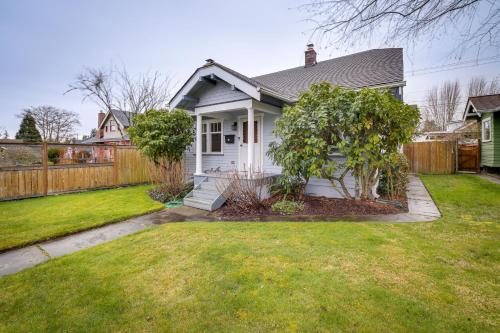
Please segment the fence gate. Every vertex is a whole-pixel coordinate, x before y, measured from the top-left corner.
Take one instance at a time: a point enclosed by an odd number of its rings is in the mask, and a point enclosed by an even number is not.
[[[477,143],[475,144],[458,144],[458,171],[478,172],[480,168],[480,151],[479,144]]]

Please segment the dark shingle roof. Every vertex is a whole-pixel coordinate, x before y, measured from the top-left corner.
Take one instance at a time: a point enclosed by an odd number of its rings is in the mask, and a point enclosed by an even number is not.
[[[115,119],[119,121],[124,127],[129,127],[131,124],[133,115],[135,115],[132,112],[119,110],[113,109],[111,111]]]
[[[403,52],[401,48],[387,48],[383,49],[374,49],[328,60],[319,62],[313,66],[306,67],[302,66],[250,78],[238,72],[209,59],[205,65],[197,69],[173,97],[170,102],[178,95],[189,81],[200,69],[212,66],[216,66],[244,81],[257,88],[263,88],[270,94],[285,101],[296,101],[301,92],[308,90],[312,84],[328,81],[335,85],[353,88],[357,88],[399,83],[404,82]]]
[[[477,112],[491,112],[500,111],[500,94],[495,94],[493,95],[489,95],[470,97],[469,99],[473,105]]]
[[[401,48],[387,48],[385,49],[374,49],[341,57],[319,62],[315,66],[305,67],[302,66],[264,75],[253,77],[252,80],[281,94],[297,98],[300,93],[308,89],[311,84],[321,82],[326,80],[335,85],[353,88],[357,88],[381,85],[400,82],[404,81],[403,53]]]

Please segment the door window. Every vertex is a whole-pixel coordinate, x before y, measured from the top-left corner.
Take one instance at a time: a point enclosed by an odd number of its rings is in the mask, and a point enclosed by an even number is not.
[[[248,142],[248,121],[244,121],[246,122],[243,122],[243,143],[247,144]],[[258,122],[256,121],[254,121],[254,143],[258,143],[258,136],[259,138],[258,131]]]

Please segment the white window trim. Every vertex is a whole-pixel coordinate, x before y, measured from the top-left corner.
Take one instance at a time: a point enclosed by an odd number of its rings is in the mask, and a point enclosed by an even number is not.
[[[117,130],[117,122],[113,120],[110,120],[109,122],[109,126],[110,132],[113,132]],[[114,126],[114,130],[113,128]]]
[[[203,134],[207,135],[207,152],[202,152],[202,155],[223,155],[224,153],[224,120],[220,119],[212,119],[208,120],[203,120],[202,123],[207,125],[207,132]],[[210,124],[212,124],[213,123],[221,123],[221,130],[220,134],[221,136],[221,151],[219,152],[212,152],[211,149],[212,148],[211,141],[211,128]],[[209,147],[211,151],[208,151]]]
[[[490,118],[482,120],[481,135],[481,141],[484,142],[491,142],[492,140],[492,127],[491,116]],[[489,139],[485,139],[484,135],[485,133],[484,128],[484,124],[487,122],[489,122]]]

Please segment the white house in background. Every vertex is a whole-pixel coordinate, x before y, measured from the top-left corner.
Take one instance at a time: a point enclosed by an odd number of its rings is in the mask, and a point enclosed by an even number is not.
[[[125,130],[131,125],[133,114],[132,112],[117,110],[114,109],[105,113],[101,111],[98,114],[98,123],[96,136],[95,136],[84,141],[83,143],[99,143],[108,144],[129,145],[131,144],[130,139]]]
[[[301,92],[308,90],[313,83],[328,81],[335,85],[358,89],[364,87],[391,89],[396,97],[402,99],[405,83],[403,73],[403,53],[401,48],[374,49],[346,56],[318,62],[313,45],[309,44],[305,53],[305,65],[251,78],[209,59],[194,72],[170,101],[170,108],[186,109],[196,117],[196,142],[186,154],[185,159],[188,172],[193,173],[195,182],[195,190],[184,199],[185,204],[204,209],[213,210],[221,206],[225,199],[215,191],[214,178],[219,177],[225,171],[237,170],[248,175],[255,173],[267,175],[277,175],[282,170],[278,165],[274,165],[267,155],[269,143],[275,140],[272,132],[276,118],[281,116],[283,107],[295,103],[298,99]],[[339,195],[327,180],[313,179],[306,188],[306,192],[313,195],[320,195],[335,197]],[[345,182],[353,191],[354,181],[352,177]],[[341,159],[341,155],[331,157]]]

